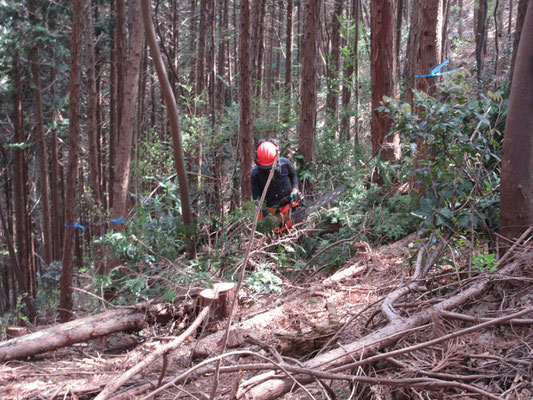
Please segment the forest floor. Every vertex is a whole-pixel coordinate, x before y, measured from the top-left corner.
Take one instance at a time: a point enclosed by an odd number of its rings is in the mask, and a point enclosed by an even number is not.
[[[402,333],[370,354],[354,355],[354,362],[380,352],[387,354],[380,360],[343,371],[362,380],[330,380],[325,377],[277,396],[256,394],[249,398],[316,399],[471,399],[486,398],[528,400],[533,398],[533,319],[519,319],[466,332],[436,344],[429,341],[533,306],[533,249],[528,241],[515,252],[519,267],[505,277],[491,271],[493,283],[481,296],[468,299],[448,312],[433,315],[428,322]],[[412,235],[394,244],[374,249],[365,244],[351,244],[360,250],[343,268],[328,277],[319,272],[297,283],[286,281],[283,285],[283,295],[253,295],[243,290],[239,294],[233,329],[225,352],[234,354],[226,356],[217,383],[217,398],[229,399],[242,394],[251,377],[265,373],[265,362],[306,367],[333,349],[340,349],[379,331],[388,323],[383,305],[388,296],[408,283],[416,267],[420,241]],[[150,326],[141,333],[118,333],[17,361],[10,361],[0,366],[0,399],[91,399],[126,371],[141,362],[156,349],[178,336],[195,316],[190,315],[188,320]],[[114,399],[208,399],[215,380],[214,364],[207,365],[197,373],[190,371],[192,366],[219,354],[226,321],[209,323],[189,338],[175,351],[144,368],[108,397]],[[408,290],[393,302],[400,322],[458,293],[472,283],[481,280],[481,274],[469,279],[461,266],[442,263],[427,275],[424,286]],[[402,354],[389,353],[415,344],[423,344]],[[186,371],[192,372],[187,379],[168,383]],[[154,394],[160,379],[167,388]],[[533,318],[532,312],[522,318]]]

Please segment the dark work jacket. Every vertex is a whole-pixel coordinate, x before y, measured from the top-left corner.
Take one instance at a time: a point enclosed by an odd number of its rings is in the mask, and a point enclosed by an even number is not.
[[[269,207],[278,206],[282,206],[288,203],[289,196],[293,188],[298,188],[298,179],[295,171],[290,162],[287,158],[280,157],[280,162],[275,172],[265,197],[266,206]],[[260,198],[267,181],[270,171],[268,170],[261,169],[256,165],[251,172],[251,181],[252,195],[254,200]]]

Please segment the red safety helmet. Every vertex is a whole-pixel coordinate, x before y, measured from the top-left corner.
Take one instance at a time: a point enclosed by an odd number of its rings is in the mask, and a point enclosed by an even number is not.
[[[278,155],[278,146],[274,143],[270,141],[264,141],[258,146],[256,154],[256,162],[259,168],[264,169],[270,169],[272,166],[275,160]]]

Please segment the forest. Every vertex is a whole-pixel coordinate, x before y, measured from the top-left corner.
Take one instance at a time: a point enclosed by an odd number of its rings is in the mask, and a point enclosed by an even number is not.
[[[533,390],[533,0],[0,0],[0,398],[5,399],[469,399],[530,400]],[[271,208],[269,193],[284,167],[298,180],[286,202]],[[273,159],[263,163],[262,144],[275,144]],[[266,181],[258,192],[257,173]]]

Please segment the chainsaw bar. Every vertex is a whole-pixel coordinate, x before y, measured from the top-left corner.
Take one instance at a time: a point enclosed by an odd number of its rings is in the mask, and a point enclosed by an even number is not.
[[[295,209],[292,213],[291,223],[295,224],[301,222],[314,212],[325,206],[329,203],[339,198],[346,190],[345,186],[340,186],[334,190],[323,195],[317,200],[308,206],[300,206]]]

